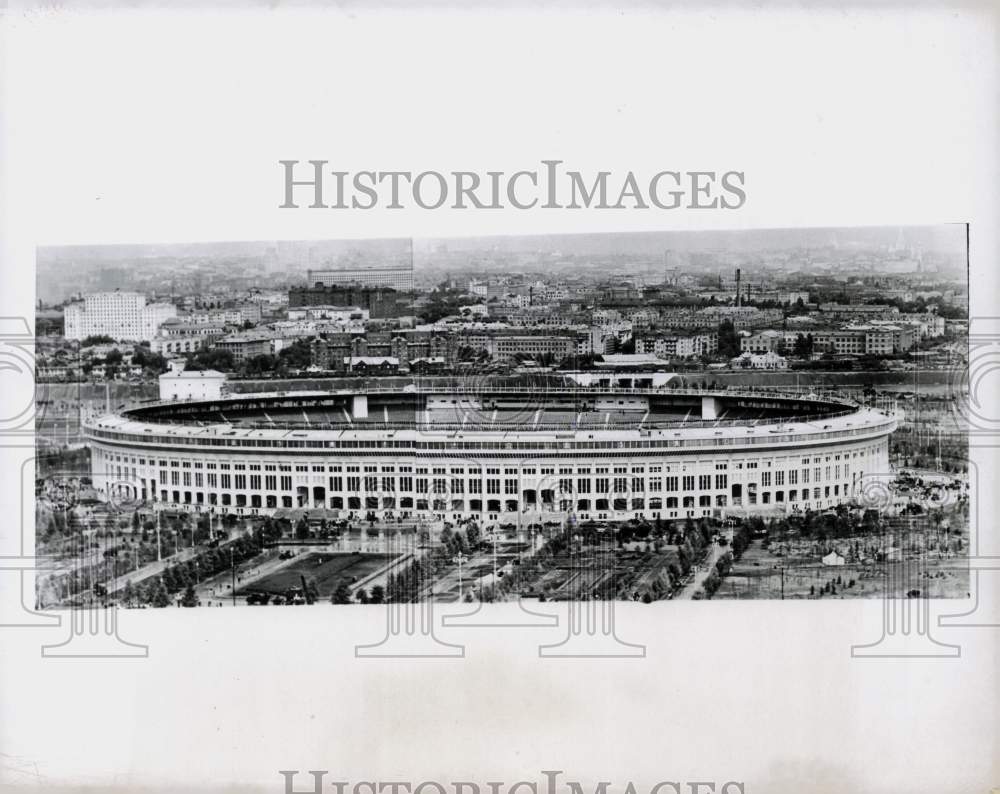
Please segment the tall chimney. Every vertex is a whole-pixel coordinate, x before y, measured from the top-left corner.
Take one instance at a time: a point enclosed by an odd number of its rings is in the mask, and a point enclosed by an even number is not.
[[[741,269],[737,267],[736,272],[736,307],[741,307]]]

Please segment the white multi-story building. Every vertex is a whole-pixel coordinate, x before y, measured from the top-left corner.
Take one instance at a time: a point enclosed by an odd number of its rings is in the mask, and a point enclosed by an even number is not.
[[[673,358],[686,357],[694,355],[693,337],[665,336],[636,339],[636,354],[654,354],[661,358]]]
[[[196,334],[176,335],[165,335],[161,334],[150,341],[150,348],[152,352],[167,355],[183,355],[192,354],[210,345],[218,336]]]
[[[740,337],[740,348],[742,352],[748,352],[760,354],[770,352],[778,352],[785,344],[785,334],[780,331],[769,329],[750,334],[750,332]]]
[[[208,400],[219,399],[223,396],[226,379],[226,374],[214,370],[194,371],[186,371],[182,369],[174,369],[159,376],[159,396],[161,400]]]
[[[710,355],[716,352],[718,348],[718,337],[716,333],[710,333],[687,335],[668,335],[652,337],[636,338],[636,353],[653,354],[661,358],[683,358],[698,355]]]
[[[288,308],[288,320],[292,321],[303,320],[331,320],[339,322],[349,322],[353,320],[367,321],[370,316],[369,310],[358,307],[340,306],[329,306],[317,305]]]
[[[265,306],[272,309],[288,305],[288,294],[286,290],[253,290],[246,300],[263,307]]]
[[[901,319],[911,323],[915,323],[919,328],[920,334],[920,338],[936,338],[944,335],[946,326],[945,319],[937,314],[928,312],[923,314],[911,314],[903,315]]]
[[[261,321],[262,317],[260,303],[247,303],[240,306],[193,313],[183,318],[185,323],[196,325],[242,325],[246,322],[257,323]]]
[[[774,370],[787,368],[787,360],[783,357],[772,351],[761,354],[754,354],[749,352],[745,352],[731,360],[731,366],[735,368],[744,368]]]
[[[845,355],[860,355],[866,353],[866,331],[859,327],[849,327],[844,329],[822,330],[811,331],[815,352],[827,352]]]
[[[307,274],[307,282],[310,287],[319,284],[326,286],[342,285],[358,283],[368,287],[389,287],[397,290],[408,291],[413,289],[413,272],[412,265],[406,264],[365,267],[351,267],[324,269],[308,269]]]
[[[628,321],[610,320],[591,327],[591,347],[594,353],[600,354],[613,353],[623,344],[631,338],[632,332],[632,323]]]
[[[82,340],[89,336],[106,335],[118,340],[141,341],[152,340],[157,334],[160,325],[177,315],[177,308],[171,303],[147,303],[145,295],[132,292],[115,291],[89,294],[85,296],[83,301],[67,305],[64,313],[65,329],[64,334],[67,339]]]

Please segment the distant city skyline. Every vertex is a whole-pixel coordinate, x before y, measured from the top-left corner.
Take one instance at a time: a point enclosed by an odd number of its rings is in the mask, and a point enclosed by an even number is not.
[[[243,286],[275,287],[310,283],[310,272],[376,269],[405,269],[417,279],[401,278],[392,284],[404,290],[448,277],[451,273],[489,277],[507,272],[567,274],[567,268],[588,277],[601,272],[610,278],[641,277],[653,284],[666,269],[713,273],[739,266],[748,271],[788,270],[820,273],[833,262],[862,261],[866,254],[903,264],[885,272],[922,271],[927,260],[929,272],[962,272],[966,266],[966,224],[944,224],[930,226],[828,227],[824,228],[515,235],[496,237],[405,238],[211,242],[168,244],[40,247],[37,251],[37,299],[56,303],[84,292],[123,288],[170,294],[183,281],[189,291],[236,279]],[[864,269],[879,273],[877,262],[864,262]]]
[[[359,251],[399,256],[408,253],[412,242],[414,252],[432,253],[442,246],[453,252],[492,249],[515,251],[558,251],[566,253],[654,253],[667,249],[688,251],[751,250],[842,247],[896,247],[901,234],[907,245],[916,245],[928,251],[953,252],[963,250],[966,244],[966,223],[948,223],[935,225],[897,226],[823,227],[681,231],[615,232],[559,234],[349,239],[222,241],[171,243],[44,246],[38,248],[39,261],[72,259],[77,257],[113,261],[131,258],[213,256],[267,256],[272,250],[285,255],[312,250],[317,256],[330,257],[343,256]]]

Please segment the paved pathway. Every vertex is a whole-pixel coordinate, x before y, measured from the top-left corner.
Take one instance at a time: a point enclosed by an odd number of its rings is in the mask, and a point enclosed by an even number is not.
[[[715,564],[722,555],[731,550],[732,530],[727,528],[725,534],[729,542],[726,546],[720,546],[717,542],[712,542],[708,553],[704,560],[694,569],[694,578],[679,591],[675,598],[690,600],[697,591],[702,588],[703,582],[715,568]]]

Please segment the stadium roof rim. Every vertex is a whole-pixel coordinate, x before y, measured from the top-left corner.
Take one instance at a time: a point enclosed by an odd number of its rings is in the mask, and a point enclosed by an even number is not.
[[[638,415],[640,411],[606,420],[603,407],[559,418],[565,411],[554,405],[556,416],[545,417],[535,404],[532,415],[500,416],[474,412],[471,402],[461,421],[444,416],[432,418],[416,408],[412,418],[367,417],[362,421],[338,421],[272,419],[264,409],[321,407],[311,402],[340,397],[390,395],[406,397],[402,390],[350,389],[319,391],[246,393],[219,398],[152,402],[90,420],[87,425],[142,435],[152,432],[170,435],[280,438],[300,434],[315,438],[401,437],[413,432],[444,437],[561,437],[592,438],[725,436],[736,438],[750,434],[809,433],[877,425],[887,416],[841,397],[738,390],[654,390],[564,389],[543,390],[550,397],[562,393],[574,399],[627,394],[680,395],[699,397],[744,398],[764,403],[750,406],[754,411],[770,402],[781,403],[787,414],[706,418],[699,414],[681,419]],[[456,389],[436,388],[408,393],[431,397],[443,395],[474,396],[480,392]],[[481,394],[533,394],[530,388],[486,389]],[[264,411],[265,418],[240,416],[240,408]],[[178,408],[178,414],[170,415],[169,408]]]

